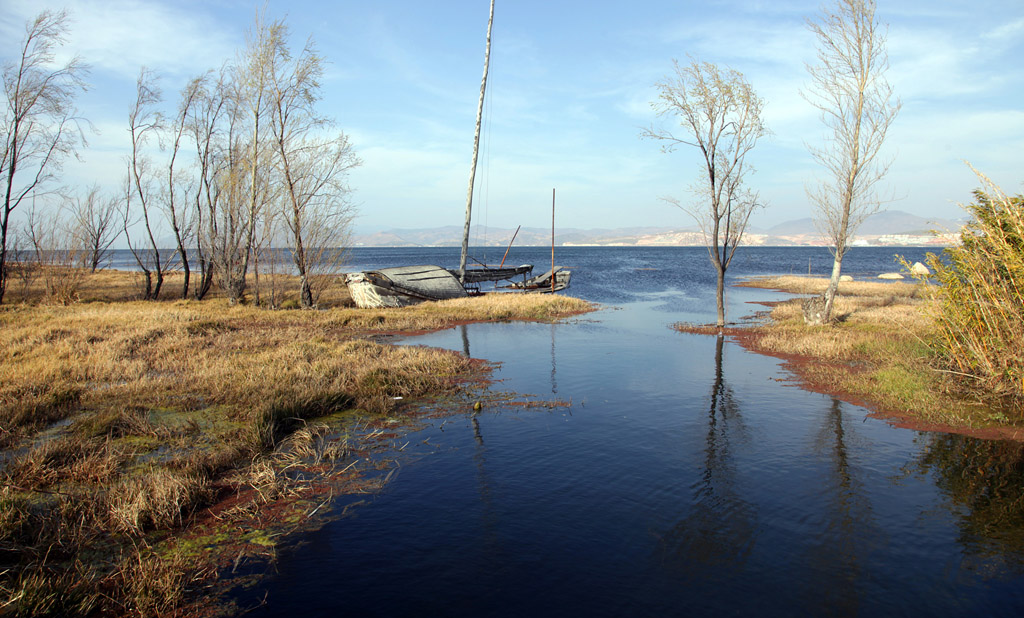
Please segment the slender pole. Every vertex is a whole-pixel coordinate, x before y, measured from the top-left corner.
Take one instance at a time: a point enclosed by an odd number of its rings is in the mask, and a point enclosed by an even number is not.
[[[494,0],[491,0],[487,32],[484,67],[476,119],[476,123],[471,171],[468,186],[465,221],[459,270],[460,274],[460,280],[464,285],[468,251],[474,183],[478,156],[482,117],[488,73],[491,42],[491,37],[494,9]]]
[[[499,266],[500,269],[503,265],[506,259],[510,249],[522,225],[518,226],[517,225],[517,229],[514,234],[508,246]]]
[[[556,277],[555,270],[554,249],[555,235],[555,187],[552,190],[552,222],[551,245],[551,291],[555,292],[555,281]]]

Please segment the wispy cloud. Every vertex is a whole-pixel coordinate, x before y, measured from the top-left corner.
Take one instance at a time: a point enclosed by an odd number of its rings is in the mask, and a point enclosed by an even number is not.
[[[983,34],[983,38],[990,40],[1011,41],[1019,38],[1024,32],[1024,18],[998,26],[992,30]]]
[[[180,5],[139,0],[78,0],[69,9],[72,25],[68,43],[62,50],[63,54],[80,56],[96,71],[108,72],[123,77],[135,78],[141,65],[151,67],[163,74],[186,77],[216,67],[233,56],[235,50],[242,42],[243,32],[215,21],[209,11],[197,12]],[[19,21],[23,24],[45,9],[60,10],[68,3],[54,0],[15,0],[7,3],[8,23]]]

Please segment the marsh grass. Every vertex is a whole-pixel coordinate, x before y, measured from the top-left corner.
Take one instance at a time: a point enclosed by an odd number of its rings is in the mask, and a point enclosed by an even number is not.
[[[123,615],[163,615],[185,602],[181,590],[210,576],[215,554],[207,549],[178,553],[173,549],[219,501],[230,497],[237,505],[217,516],[216,530],[237,531],[242,520],[254,547],[274,544],[258,528],[274,517],[303,521],[322,504],[313,481],[349,468],[354,446],[347,437],[337,438],[322,420],[345,412],[379,419],[400,414],[399,401],[458,394],[481,367],[458,353],[413,346],[389,346],[370,340],[375,334],[430,331],[470,321],[552,320],[590,310],[588,303],[556,296],[500,295],[371,312],[347,307],[337,296],[335,309],[315,311],[269,311],[216,298],[203,301],[120,301],[132,294],[131,274],[103,272],[87,278],[79,289],[83,301],[67,305],[33,302],[0,306],[0,448],[6,450],[0,468],[0,612],[15,615],[82,615],[93,611]],[[210,545],[238,535],[234,532],[216,532]]]
[[[41,265],[29,262],[18,264],[18,270],[11,270],[20,285],[11,285],[4,299],[6,303],[67,305],[77,302],[123,302],[141,299],[144,288],[143,276],[139,272],[104,269],[91,272],[87,269]],[[276,302],[276,308],[298,307],[299,278],[293,275],[260,273],[260,302],[269,307],[271,297]],[[324,275],[322,279],[323,290],[318,301],[319,307],[353,306],[341,275]],[[171,302],[180,299],[184,280],[182,270],[166,270],[160,301]],[[256,303],[256,279],[250,275],[246,303]],[[207,295],[206,299],[226,299],[226,293],[214,286]]]
[[[958,390],[945,373],[938,370],[933,291],[926,283],[844,282],[840,286],[834,312],[838,319],[833,325],[811,326],[804,324],[800,299],[791,299],[772,308],[769,323],[754,328],[749,343],[755,350],[777,355],[798,357],[810,362],[797,362],[799,374],[809,383],[833,392],[849,394],[889,412],[908,413],[925,421],[964,427],[990,427],[1001,415]],[[786,276],[755,279],[744,284],[802,294],[819,294],[828,283],[825,279]]]

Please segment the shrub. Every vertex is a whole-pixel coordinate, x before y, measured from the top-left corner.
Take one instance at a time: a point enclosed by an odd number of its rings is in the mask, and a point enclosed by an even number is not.
[[[962,246],[945,249],[942,258],[930,253],[928,262],[939,285],[935,288],[939,346],[946,368],[965,378],[969,389],[1017,407],[1024,399],[1024,365],[1019,352],[1024,348],[1024,196],[1008,197],[986,178],[979,174],[987,190],[975,190],[975,201],[965,206],[972,218],[962,231]]]

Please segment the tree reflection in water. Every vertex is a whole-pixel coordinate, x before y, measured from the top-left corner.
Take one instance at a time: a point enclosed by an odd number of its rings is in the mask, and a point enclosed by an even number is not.
[[[954,510],[960,514],[959,526],[960,530],[959,541],[965,553],[965,561],[972,562],[976,572],[1024,573],[1024,492],[1024,445],[1012,441],[976,439],[954,434],[937,434],[929,434],[931,442],[918,461],[919,471],[933,473],[937,486],[949,496]]]
[[[842,402],[833,398],[827,412],[822,415],[822,423],[815,440],[815,449],[827,467],[820,490],[822,520],[817,527],[817,537],[810,543],[806,566],[818,576],[803,593],[812,598],[814,606],[828,615],[855,615],[862,613],[859,606],[868,584],[865,572],[870,565],[870,554],[884,544],[885,533],[874,517],[868,494],[851,454],[864,449],[855,449],[857,436],[847,425]]]
[[[699,479],[693,486],[692,502],[687,516],[672,527],[661,539],[664,565],[680,569],[687,577],[697,577],[714,572],[720,576],[724,569],[740,573],[755,542],[757,513],[754,505],[743,499],[737,487],[737,473],[733,449],[747,441],[746,429],[736,401],[723,373],[723,355],[724,337],[719,336],[716,343],[715,360],[715,378],[711,389],[704,449],[703,469]]]

